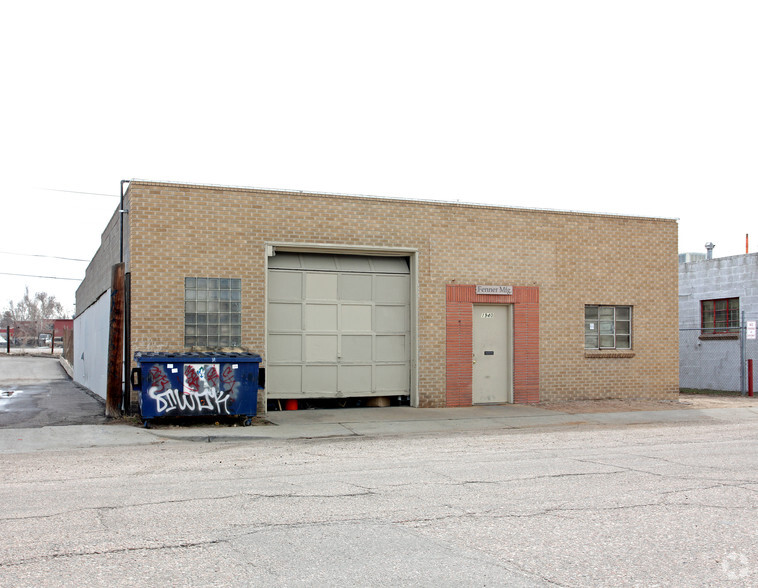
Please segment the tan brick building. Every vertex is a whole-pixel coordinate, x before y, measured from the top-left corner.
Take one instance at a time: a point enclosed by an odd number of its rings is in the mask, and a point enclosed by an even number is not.
[[[132,181],[125,196],[124,259],[130,279],[129,350],[171,352],[235,346],[262,354],[267,383],[264,399],[312,398],[407,397],[413,406],[436,407],[492,403],[614,398],[633,399],[676,399],[678,391],[677,224],[674,220],[380,198]],[[77,293],[75,372],[79,380],[99,392],[96,374],[102,373],[102,333],[111,264],[118,262],[118,211],[103,235],[103,243]]]

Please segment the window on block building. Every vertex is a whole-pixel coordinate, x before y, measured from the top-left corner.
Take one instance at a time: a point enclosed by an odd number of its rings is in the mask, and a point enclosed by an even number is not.
[[[237,347],[241,345],[241,279],[186,277],[185,282],[185,347],[221,348],[228,347]]]
[[[738,333],[740,325],[739,298],[728,298],[724,299],[705,300],[701,301],[701,327],[703,335]]]
[[[585,305],[585,349],[632,349],[632,306]]]

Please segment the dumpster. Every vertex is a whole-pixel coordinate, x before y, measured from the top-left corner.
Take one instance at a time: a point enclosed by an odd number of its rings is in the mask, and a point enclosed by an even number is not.
[[[132,369],[131,378],[133,389],[139,391],[139,403],[141,415],[146,427],[152,418],[161,417],[212,416],[240,416],[246,426],[250,425],[252,417],[256,415],[259,374],[260,355],[253,353],[155,353],[137,352],[134,356],[140,367]]]

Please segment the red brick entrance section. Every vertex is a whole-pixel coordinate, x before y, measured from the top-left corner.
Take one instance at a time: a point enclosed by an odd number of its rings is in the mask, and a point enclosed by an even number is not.
[[[539,287],[514,287],[512,296],[477,295],[475,285],[448,285],[446,293],[447,307],[446,330],[447,364],[446,371],[446,405],[451,407],[472,405],[472,308],[474,303],[499,304],[513,304],[514,372],[514,403],[539,403]]]

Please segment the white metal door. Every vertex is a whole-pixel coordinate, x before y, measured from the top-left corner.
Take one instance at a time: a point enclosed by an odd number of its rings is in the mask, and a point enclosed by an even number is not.
[[[512,341],[512,305],[473,305],[473,367],[472,400],[474,404],[505,403],[512,402],[512,364],[513,360]]]

